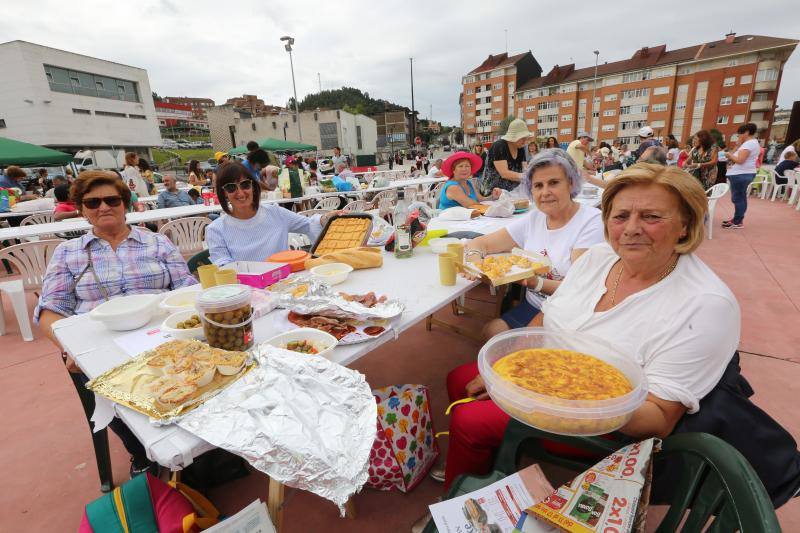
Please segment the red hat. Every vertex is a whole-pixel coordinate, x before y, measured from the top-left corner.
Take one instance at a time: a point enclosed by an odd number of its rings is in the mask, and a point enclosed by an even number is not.
[[[474,174],[478,172],[482,166],[483,162],[481,157],[471,152],[460,151],[454,153],[450,156],[447,159],[443,164],[441,169],[444,175],[450,178],[453,178],[453,166],[459,161],[465,159],[469,160],[471,167],[471,173]]]

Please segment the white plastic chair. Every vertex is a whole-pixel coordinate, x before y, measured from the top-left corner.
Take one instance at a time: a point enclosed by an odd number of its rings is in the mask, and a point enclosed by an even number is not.
[[[398,195],[396,190],[388,190],[379,192],[373,197],[372,202],[374,206],[378,207],[381,202],[386,199],[393,201],[393,202],[397,200]]]
[[[784,175],[787,179],[787,186],[791,191],[788,195],[788,205],[793,205],[797,200],[800,189],[800,177],[799,173],[795,170],[785,170]]]
[[[753,180],[748,186],[745,195],[750,196],[755,186],[758,186],[758,195],[760,199],[766,199],[768,194],[774,183],[772,176],[772,173],[767,174],[757,174]]]
[[[21,334],[25,341],[33,341],[33,336],[30,324],[25,296],[25,291],[32,291],[38,296],[49,261],[56,247],[63,241],[59,239],[51,239],[39,241],[26,242],[8,247],[0,250],[0,261],[6,260],[20,272],[20,279],[0,283],[0,294],[4,294],[11,298],[12,305],[19,324]],[[6,330],[2,303],[0,300],[0,335],[4,335]]]
[[[54,213],[38,213],[26,217],[20,222],[20,226],[36,225],[41,224],[51,223],[55,222]],[[43,235],[25,238],[21,239],[22,241],[33,242],[57,238],[55,234],[43,234]]]
[[[309,246],[312,244],[309,238],[304,234],[292,233],[288,233],[288,242],[290,250],[300,250],[307,246]]]
[[[365,200],[356,200],[351,202],[344,206],[343,210],[350,212],[366,212],[372,207],[372,203]]]
[[[714,217],[716,205],[718,200],[728,193],[730,187],[728,183],[720,183],[714,185],[706,191],[708,198],[708,212],[706,218],[705,227],[708,240],[712,239]]]
[[[434,185],[429,192],[428,197],[428,205],[433,209],[438,209],[438,207],[441,195],[445,182],[441,182]]]
[[[785,200],[789,200],[789,205],[792,205],[796,195],[795,190],[797,186],[795,171],[786,170],[783,177],[787,179],[787,183],[783,184],[774,184],[771,200],[773,203],[779,195]],[[777,183],[777,174],[772,169],[773,177]]]
[[[159,230],[160,233],[168,237],[178,249],[184,257],[190,257],[199,252],[204,250],[204,236],[205,228],[211,221],[205,217],[187,217],[173,220],[166,223]]]
[[[319,215],[323,215],[331,211],[332,210],[313,208],[315,209],[310,209],[297,212],[298,215],[309,217],[319,214]]]
[[[333,196],[320,199],[314,207],[314,209],[321,210],[333,210],[338,208],[340,200],[338,196]]]

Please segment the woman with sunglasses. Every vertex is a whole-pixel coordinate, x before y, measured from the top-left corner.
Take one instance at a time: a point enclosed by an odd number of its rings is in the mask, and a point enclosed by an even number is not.
[[[118,296],[169,291],[196,283],[180,253],[170,240],[163,235],[127,225],[125,217],[131,202],[131,190],[115,173],[106,171],[87,171],[81,173],[71,188],[70,194],[79,213],[91,223],[92,229],[81,237],[61,243],[54,252],[44,277],[40,298],[34,313],[34,320],[38,322],[44,333],[60,348],[60,344],[52,332],[52,323],[72,315],[86,313],[105,301]],[[132,457],[131,476],[143,472],[152,466],[141,443],[118,418],[109,425],[119,437]],[[76,386],[83,387],[88,380],[72,359],[62,352],[68,370]]]
[[[221,266],[236,261],[263,261],[272,254],[289,249],[288,233],[302,233],[314,241],[329,218],[338,212],[331,212],[321,216],[304,217],[289,210],[280,208],[278,204],[260,204],[261,185],[241,163],[235,162],[220,167],[216,182],[216,193],[225,214],[208,226],[206,230],[206,239],[212,263]]]

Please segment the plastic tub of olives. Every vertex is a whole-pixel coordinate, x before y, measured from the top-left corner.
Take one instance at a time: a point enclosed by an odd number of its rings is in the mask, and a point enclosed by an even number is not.
[[[239,351],[247,350],[254,345],[253,322],[253,313],[251,303],[252,292],[250,286],[238,284],[230,284],[212,287],[201,292],[196,301],[196,307],[202,322],[206,339],[210,346],[226,350]]]

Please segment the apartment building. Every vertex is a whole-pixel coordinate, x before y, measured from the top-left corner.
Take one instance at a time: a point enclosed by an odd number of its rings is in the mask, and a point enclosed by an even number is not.
[[[263,116],[281,113],[289,111],[285,108],[267,104],[255,95],[248,95],[246,94],[240,97],[230,98],[225,103],[237,109],[248,113],[253,116]]]
[[[465,141],[468,145],[477,142],[487,142],[493,140],[499,130],[500,123],[506,117],[514,114],[515,95],[519,87],[532,79],[538,78],[542,72],[541,66],[529,51],[510,56],[506,53],[491,55],[477,67],[462,77],[462,92],[459,99]]]
[[[215,106],[214,100],[207,98],[183,97],[173,97],[167,96],[162,98],[162,101],[166,103],[181,105],[191,107],[193,118],[207,121],[207,108]]]
[[[727,140],[735,140],[738,127],[747,122],[756,123],[761,139],[769,139],[784,64],[796,47],[798,40],[773,37],[730,33],[724,39],[669,51],[665,45],[640,48],[628,59],[576,69],[574,64],[556,66],[544,76],[535,77],[518,86],[515,95],[515,116],[524,119],[531,130],[541,137],[555,136],[562,144],[573,140],[579,130],[589,131],[596,140],[610,142],[616,139],[629,145],[638,145],[637,129],[645,125],[651,126],[660,139],[671,133],[679,140],[686,140],[697,130],[717,128]]]

